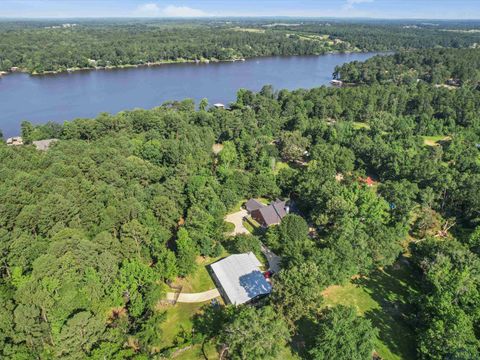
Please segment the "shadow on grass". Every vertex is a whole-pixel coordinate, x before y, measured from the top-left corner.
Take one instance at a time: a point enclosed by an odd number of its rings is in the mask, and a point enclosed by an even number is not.
[[[308,350],[312,348],[315,342],[316,330],[317,325],[313,320],[304,317],[299,320],[295,323],[296,327],[296,333],[292,338],[290,344],[293,352],[295,353],[303,359],[309,358]]]
[[[369,276],[356,279],[352,282],[363,287],[375,301],[379,304],[381,308],[368,310],[365,315],[379,331],[379,338],[388,348],[392,353],[404,359],[412,359],[416,358],[416,341],[414,333],[414,329],[411,325],[415,315],[415,308],[412,304],[412,300],[415,293],[415,279],[413,271],[407,261],[402,258],[389,268],[372,272]]]

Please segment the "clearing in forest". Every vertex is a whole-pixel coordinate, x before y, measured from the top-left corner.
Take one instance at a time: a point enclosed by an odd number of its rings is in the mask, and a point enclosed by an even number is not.
[[[360,277],[343,286],[331,286],[324,291],[324,306],[346,305],[355,307],[360,315],[367,317],[378,330],[378,338],[375,349],[383,359],[388,360],[412,359],[416,357],[414,331],[409,325],[408,319],[411,315],[412,310],[409,301],[410,295],[415,293],[413,274],[407,262],[399,261],[388,269],[375,271],[368,277]]]

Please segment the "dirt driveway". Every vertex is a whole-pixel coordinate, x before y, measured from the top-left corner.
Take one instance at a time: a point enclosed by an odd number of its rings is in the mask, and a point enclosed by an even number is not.
[[[233,236],[239,234],[250,234],[250,232],[245,228],[243,224],[243,220],[248,214],[246,210],[243,209],[239,211],[231,214],[230,214],[225,217],[225,221],[228,222],[233,223],[235,226],[234,230],[229,234]]]

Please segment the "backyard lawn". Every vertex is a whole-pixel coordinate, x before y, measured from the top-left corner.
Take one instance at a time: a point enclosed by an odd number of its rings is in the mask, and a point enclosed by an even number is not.
[[[357,308],[359,315],[367,317],[378,330],[379,334],[375,349],[384,360],[412,359],[416,358],[414,332],[410,329],[406,318],[411,314],[411,307],[409,303],[409,294],[415,291],[412,286],[413,278],[408,265],[398,262],[386,271],[379,270],[373,273],[368,278],[364,277],[353,280],[348,284],[343,286],[333,286],[324,290],[325,306],[332,306],[340,304],[353,306]]]

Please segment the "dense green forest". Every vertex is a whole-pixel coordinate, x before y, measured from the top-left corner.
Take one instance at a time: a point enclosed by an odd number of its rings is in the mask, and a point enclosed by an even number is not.
[[[478,42],[478,34],[467,31],[480,27],[476,22],[455,23],[446,21],[438,26],[394,22],[386,23],[319,21],[306,20],[301,22],[289,20],[281,24],[271,20],[220,20],[209,19],[186,22],[178,20],[97,20],[39,21],[0,21],[0,71],[9,71],[13,67],[32,73],[56,72],[83,68],[132,66],[153,63],[205,60],[232,60],[258,56],[295,55],[310,55],[336,51],[379,51],[418,48],[449,47],[457,48],[475,46]]]
[[[208,19],[185,22],[174,20],[82,20],[66,26],[54,21],[0,21],[0,71],[16,67],[34,73],[86,67],[135,65],[161,61],[226,60],[269,55],[318,54],[328,51],[394,50],[399,52],[337,67],[334,76],[355,86],[287,91],[265,86],[257,93],[241,88],[228,110],[210,106],[206,98],[196,105],[192,100],[172,101],[153,109],[100,114],[95,118],[33,126],[28,120],[20,125],[25,146],[0,146],[0,359],[214,359],[365,359],[480,359],[480,54],[476,22],[403,22],[293,21]],[[273,293],[253,306],[225,306],[221,304],[165,304],[166,292],[191,280],[212,284],[204,265],[228,254],[250,251],[261,255],[261,243],[282,257],[281,271],[272,277]],[[264,229],[252,227],[253,235],[229,236],[230,224],[223,219],[251,197],[265,200],[290,199],[293,211],[279,225]],[[37,151],[32,141],[59,138],[47,151]]]
[[[328,37],[300,38],[280,31],[221,26],[209,26],[201,24],[178,24],[174,23],[167,25],[130,23],[108,24],[80,24],[75,26],[55,28],[49,26],[12,30],[9,25],[0,23],[0,70],[7,71],[14,67],[18,67],[32,73],[40,73],[80,68],[113,67],[154,63],[204,60],[233,60],[257,56],[322,54],[329,51],[346,51],[355,49],[347,43],[339,43],[332,41]]]
[[[25,147],[0,146],[0,250],[2,254],[0,289],[0,357],[10,359],[147,359],[170,355],[188,345],[209,343],[232,359],[281,359],[286,351],[305,359],[369,359],[386,330],[348,306],[323,307],[324,292],[330,285],[342,285],[357,277],[368,279],[378,268],[388,268],[402,258],[413,278],[411,286],[418,290],[409,294],[410,313],[400,320],[414,337],[410,345],[419,359],[474,359],[480,356],[479,330],[480,326],[480,97],[477,88],[464,86],[454,90],[418,82],[407,84],[380,84],[343,88],[326,88],[278,92],[266,85],[258,94],[241,89],[230,110],[210,108],[204,99],[197,110],[193,101],[170,102],[151,110],[124,111],[116,115],[102,114],[96,118],[36,126],[24,121],[22,128]],[[192,330],[183,330],[172,345],[166,345],[162,324],[169,321],[169,312],[159,305],[170,281],[196,272],[196,257],[217,257],[229,249],[256,250],[260,240],[283,257],[282,270],[273,280],[274,291],[261,307],[213,307],[208,305],[195,317]],[[291,198],[299,209],[285,218],[282,224],[252,237],[227,237],[224,217],[240,201],[250,197]],[[44,153],[27,144],[34,140],[54,137],[61,140]],[[358,180],[371,175],[377,184],[371,187]],[[224,145],[218,154],[212,151],[213,144]]]
[[[372,84],[376,83],[385,84],[389,83],[404,84],[413,83],[420,80],[433,84],[442,85],[448,84],[456,86],[463,85],[477,86],[480,81],[480,49],[430,49],[428,50],[420,50],[404,51],[388,56],[376,56],[364,62],[355,62],[347,63],[336,68],[334,77],[349,83],[362,84]]]

